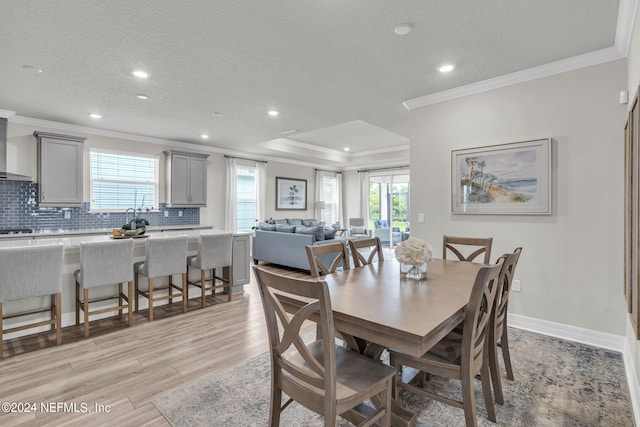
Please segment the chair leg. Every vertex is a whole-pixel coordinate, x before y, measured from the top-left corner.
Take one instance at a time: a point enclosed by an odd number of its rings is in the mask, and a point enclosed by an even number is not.
[[[501,385],[500,373],[497,352],[497,344],[492,338],[492,341],[489,345],[489,368],[491,376],[491,381],[493,385],[495,400],[500,405],[504,404],[504,400],[503,393]]]
[[[478,427],[477,419],[477,415],[475,399],[474,381],[474,377],[468,373],[462,376],[464,377],[461,379],[462,389],[462,399],[465,418],[466,424],[467,427]]]
[[[75,303],[75,324],[79,326],[80,320],[80,309],[79,304],[80,290],[80,286],[78,282],[76,280],[76,284]]]
[[[173,302],[173,298],[171,297],[173,294],[173,277],[171,274],[168,279],[169,283],[168,289],[168,293],[170,297],[169,299],[169,303],[172,304]]]
[[[183,313],[186,313],[188,309],[187,304],[188,286],[187,279],[187,275],[188,274],[184,273],[180,276],[182,277],[182,295]]]
[[[496,416],[491,389],[489,367],[488,363],[488,359],[485,359],[485,363],[481,370],[481,380],[484,398],[489,420],[495,423],[496,421]]]
[[[271,386],[271,396],[270,417],[269,415],[270,420],[269,427],[277,427],[279,426],[281,410],[282,391],[276,384],[276,380],[274,379],[272,373]]]
[[[136,271],[134,275],[135,289],[135,312],[137,313],[139,310],[139,276],[137,272]]]
[[[231,302],[232,300],[232,296],[233,276],[233,268],[230,264],[230,266],[228,266],[228,287],[227,285],[228,293],[228,301]]]
[[[57,345],[61,345],[62,339],[61,314],[62,296],[60,292],[55,295],[55,303],[56,307],[55,311],[56,321],[55,328],[56,326],[56,341]]]
[[[85,338],[89,336],[89,292],[87,288],[84,288],[84,299],[83,304],[84,310],[84,336]]]
[[[148,300],[149,304],[148,315],[148,319],[149,321],[153,321],[153,280],[152,278],[148,278]]]
[[[133,284],[130,280],[127,285],[128,291],[128,302],[127,306],[128,316],[128,327],[132,327],[133,323],[133,314],[132,310],[133,302]]]
[[[205,301],[206,297],[205,293],[205,284],[206,270],[202,269],[201,271],[200,269],[201,275],[201,283],[200,281],[201,289],[201,307],[205,309]],[[215,277],[213,277],[212,281],[215,281]]]
[[[55,330],[55,328],[56,322],[55,324],[56,316],[56,294],[52,294],[51,296],[50,294],[50,319],[52,322],[50,325],[50,329],[51,331]]]
[[[503,333],[501,339],[501,344],[506,373],[509,380],[514,380],[514,378],[510,356],[510,354],[507,327],[505,323]]]
[[[123,301],[122,296],[123,286],[122,288],[122,283],[118,283],[118,306],[122,307]],[[118,311],[118,315],[121,316],[122,316],[123,312],[121,307]]]

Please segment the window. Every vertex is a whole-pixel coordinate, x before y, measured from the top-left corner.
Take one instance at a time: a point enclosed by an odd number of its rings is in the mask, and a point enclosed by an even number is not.
[[[158,165],[159,161],[157,157],[120,153],[96,151],[91,151],[90,159],[91,165],[91,210],[110,211],[121,211],[130,208],[158,208]]]
[[[257,217],[257,183],[256,174],[257,172],[255,167],[238,166],[236,169],[236,189],[237,193],[236,204],[236,231],[251,231],[251,227],[255,225],[255,221]]]
[[[320,220],[325,222],[328,225],[333,224],[339,220],[339,211],[340,207],[339,204],[338,181],[336,174],[332,176],[325,174],[322,177],[322,183],[323,199],[325,202],[325,207],[322,212]]]

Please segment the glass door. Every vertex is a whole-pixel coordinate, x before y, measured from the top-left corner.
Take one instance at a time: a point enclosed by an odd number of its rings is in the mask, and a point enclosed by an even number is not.
[[[408,238],[409,234],[409,192],[410,188],[409,175],[405,170],[383,174],[371,174],[369,178],[369,219],[368,228],[373,230],[373,236],[379,237],[383,245],[392,248]]]

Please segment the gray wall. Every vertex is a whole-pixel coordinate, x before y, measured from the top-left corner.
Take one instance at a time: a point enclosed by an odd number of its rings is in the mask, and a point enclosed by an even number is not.
[[[622,290],[623,162],[623,129],[627,107],[618,103],[618,94],[626,85],[626,60],[612,62],[416,109],[411,114],[411,215],[412,235],[426,239],[440,253],[442,235],[494,236],[494,246],[492,259],[519,246],[524,247],[516,276],[522,281],[522,293],[512,293],[510,311],[521,315],[623,336],[625,329],[625,316]],[[450,150],[543,138],[553,137],[553,216],[524,216],[454,215],[450,214]],[[417,223],[418,212],[425,213],[426,223]]]

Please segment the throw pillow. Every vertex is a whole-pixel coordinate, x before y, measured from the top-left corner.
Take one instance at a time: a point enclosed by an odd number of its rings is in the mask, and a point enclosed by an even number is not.
[[[293,225],[303,225],[301,219],[287,219],[288,223],[288,224]]]
[[[354,234],[364,234],[365,232],[365,226],[351,226],[351,233]]]
[[[336,230],[334,229],[324,229],[323,233],[324,235],[325,240],[327,240],[334,239],[336,234]]]
[[[317,240],[324,240],[324,233],[323,229],[317,226],[310,227],[300,226],[296,228],[295,233],[302,234],[309,234],[314,235],[316,241]]]
[[[275,224],[283,224],[287,225],[288,223],[287,219],[276,219],[275,222]]]
[[[258,226],[260,230],[267,231],[276,231],[276,225],[274,224],[270,224],[262,222],[259,222]]]
[[[302,221],[302,225],[307,226],[307,227],[319,225],[318,222],[318,220],[314,219],[304,219],[300,221]]]
[[[277,222],[275,225],[275,231],[282,232],[290,233],[294,233],[296,229],[296,226],[292,225],[278,224]]]

